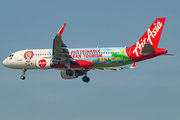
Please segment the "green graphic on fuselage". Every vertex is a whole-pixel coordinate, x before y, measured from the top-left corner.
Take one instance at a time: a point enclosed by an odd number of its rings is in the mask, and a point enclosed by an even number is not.
[[[73,49],[69,49],[69,53],[72,55],[70,56],[76,60],[83,60],[92,62],[95,65],[91,67],[93,68],[102,67],[111,67],[120,66],[128,64],[133,63],[133,62],[129,57],[126,52],[125,47],[119,47],[115,48],[116,47],[112,48],[88,48]]]
[[[84,60],[92,62],[95,65],[91,67],[93,68],[102,67],[113,67],[125,65],[129,64],[134,63],[129,57],[126,52],[125,47],[120,47],[116,48],[93,48],[85,49],[87,48],[75,49],[69,49],[69,53],[72,55],[70,56],[76,60]],[[52,50],[49,50],[49,54],[51,58],[52,52]]]
[[[124,50],[119,50],[119,52],[117,52],[111,51],[111,56],[99,58],[93,60],[89,60],[93,63],[94,63],[94,67],[93,65],[94,68],[99,67],[111,67],[120,66],[132,63],[134,62],[124,53]]]

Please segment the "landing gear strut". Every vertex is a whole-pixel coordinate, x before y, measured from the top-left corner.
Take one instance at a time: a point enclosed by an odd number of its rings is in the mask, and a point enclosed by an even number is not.
[[[25,78],[25,72],[28,70],[24,69],[23,70],[23,75],[20,77],[23,81]]]
[[[83,76],[82,80],[87,83],[91,80],[90,79],[88,76],[87,78],[87,72],[86,72],[84,78]]]

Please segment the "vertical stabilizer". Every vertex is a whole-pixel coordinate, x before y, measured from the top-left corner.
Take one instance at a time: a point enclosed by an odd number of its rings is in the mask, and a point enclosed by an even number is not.
[[[128,47],[126,48],[131,50],[126,52],[129,53],[129,56],[134,57],[139,57],[141,56],[141,52],[143,49],[146,43],[147,44],[153,45],[152,46],[155,50],[158,46],[160,38],[163,28],[165,21],[166,18],[157,18],[153,23],[147,30],[143,35],[137,42],[136,44],[130,47]]]
[[[154,22],[148,29],[144,34],[139,40],[136,44],[140,45],[144,45],[145,43],[149,43],[156,49],[158,46],[160,38],[163,28],[165,21],[166,18],[157,18]]]

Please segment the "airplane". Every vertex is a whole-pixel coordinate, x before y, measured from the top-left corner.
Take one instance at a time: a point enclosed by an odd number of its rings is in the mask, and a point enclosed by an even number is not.
[[[66,22],[58,32],[53,40],[53,49],[31,49],[21,50],[13,53],[2,62],[5,67],[13,69],[22,69],[23,73],[24,74],[20,77],[23,81],[25,78],[25,71],[33,69],[54,69],[61,70],[61,77],[64,79],[73,79],[83,75],[82,80],[87,83],[91,80],[87,76],[87,72],[91,70],[114,70],[119,71],[117,70],[123,69],[134,68],[138,62],[152,58],[162,55],[171,55],[167,54],[167,50],[162,48],[158,48],[158,45],[163,28],[166,18],[157,18],[138,41],[133,45],[129,47],[121,47],[89,48],[76,48],[68,49],[66,45],[62,40],[62,34],[66,25]],[[129,67],[119,67],[121,66],[129,64],[133,64]]]

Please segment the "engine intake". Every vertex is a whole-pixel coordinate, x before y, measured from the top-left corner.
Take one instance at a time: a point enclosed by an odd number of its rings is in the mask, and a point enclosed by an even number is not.
[[[73,70],[73,75],[71,76],[67,75],[66,72],[67,71],[61,71],[61,77],[64,79],[73,79],[78,77],[79,76],[84,75],[84,73],[82,71],[78,70]]]

